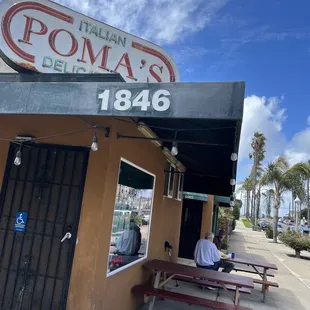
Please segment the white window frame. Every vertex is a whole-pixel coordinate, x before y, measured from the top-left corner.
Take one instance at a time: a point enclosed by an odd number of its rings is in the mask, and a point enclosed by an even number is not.
[[[173,177],[172,190],[170,190],[171,180],[171,173],[172,167],[176,172],[176,166],[171,163],[168,160],[169,168],[169,172],[165,171],[165,179],[166,177],[167,172],[169,175],[168,179],[167,188],[164,189],[164,196],[170,199],[173,199],[175,183],[175,174],[174,172]],[[166,187],[166,184],[165,185]]]
[[[182,201],[183,199],[183,194],[184,178],[184,173],[178,172],[178,182],[177,186],[176,198],[178,201]]]
[[[149,229],[147,241],[146,252],[144,256],[130,263],[111,272],[108,272],[109,264],[109,260],[110,250],[108,250],[108,254],[107,271],[106,276],[109,277],[114,275],[130,267],[147,259],[149,250],[149,244],[151,231],[152,217],[154,201],[154,197],[156,184],[156,175],[141,167],[122,157],[121,156],[120,160],[118,172],[118,177],[117,179],[115,200],[116,200],[117,190],[117,186],[119,183],[120,170],[122,161],[146,173],[154,177],[153,189],[150,215],[149,224]],[[112,232],[113,218],[112,216],[111,228],[110,237],[111,237]],[[115,204],[114,202],[113,214],[114,212]],[[110,242],[109,244],[109,249],[110,247]]]

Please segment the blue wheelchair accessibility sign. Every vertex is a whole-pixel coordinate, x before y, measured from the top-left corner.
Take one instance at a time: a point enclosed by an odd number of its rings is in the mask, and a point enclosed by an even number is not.
[[[28,213],[26,212],[17,212],[16,215],[14,227],[14,231],[25,232],[26,225],[28,216]]]

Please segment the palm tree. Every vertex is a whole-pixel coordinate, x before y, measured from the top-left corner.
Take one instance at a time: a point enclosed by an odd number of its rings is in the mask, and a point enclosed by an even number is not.
[[[243,188],[246,192],[246,218],[249,219],[250,213],[250,194],[253,187],[253,180],[249,177],[247,178],[246,178],[243,184]]]
[[[261,190],[263,186],[263,184],[261,182],[261,178],[264,172],[263,168],[262,167],[260,163],[257,168],[258,185],[257,189],[256,200],[256,221],[259,217],[260,213],[261,195]]]
[[[275,192],[274,189],[268,189],[262,194],[264,198],[264,200],[265,208],[267,217],[270,217],[271,215],[271,207],[274,201],[275,196]]]
[[[249,158],[254,160],[252,168],[251,175],[254,181],[252,192],[253,205],[252,205],[254,216],[254,226],[255,230],[257,228],[258,210],[259,206],[256,205],[256,189],[259,166],[260,168],[265,157],[265,143],[266,139],[263,133],[255,132],[252,140],[251,145],[253,152],[249,154]]]
[[[277,242],[277,236],[278,216],[281,198],[283,193],[287,190],[295,190],[297,194],[300,190],[300,186],[310,172],[310,168],[308,164],[304,163],[298,163],[291,167],[290,168],[286,158],[281,156],[274,161],[269,164],[261,180],[262,184],[267,185],[273,185],[275,198],[274,201],[274,215],[273,222],[274,242]]]

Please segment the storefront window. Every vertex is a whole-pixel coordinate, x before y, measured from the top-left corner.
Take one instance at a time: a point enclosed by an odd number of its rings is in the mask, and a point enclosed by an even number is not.
[[[153,196],[155,180],[155,176],[139,167],[138,167],[127,161],[122,159],[120,167],[116,198],[113,217],[108,266],[108,276],[114,273],[132,265],[141,260],[147,257],[149,235],[153,200]]]

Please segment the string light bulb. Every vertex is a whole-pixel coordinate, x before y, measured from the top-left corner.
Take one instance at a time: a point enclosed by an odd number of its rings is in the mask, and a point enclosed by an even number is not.
[[[237,185],[236,184],[236,180],[234,179],[230,179],[230,182],[231,186]]]
[[[98,143],[98,137],[97,139],[96,133],[95,133],[92,139],[92,141],[91,150],[95,152],[98,151],[99,148]]]
[[[234,201],[230,201],[230,207],[234,207],[235,204]]]
[[[232,153],[231,156],[231,161],[235,162],[236,160],[237,162],[238,157],[237,153]]]
[[[178,146],[176,141],[175,140],[172,144],[171,155],[175,156],[178,155]]]
[[[22,155],[21,148],[21,144],[20,147],[16,154],[16,156],[14,160],[14,165],[19,166],[21,165],[22,159],[21,160]]]

